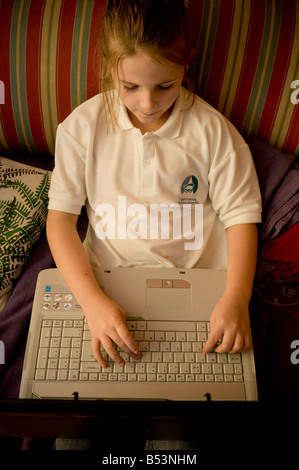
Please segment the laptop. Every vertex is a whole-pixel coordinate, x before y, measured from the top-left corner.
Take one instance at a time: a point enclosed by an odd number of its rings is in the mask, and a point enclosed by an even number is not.
[[[126,268],[98,269],[95,273],[98,282],[105,293],[123,308],[127,316],[127,327],[140,348],[140,360],[135,360],[120,352],[126,362],[125,366],[119,366],[108,358],[105,370],[95,359],[91,347],[91,336],[84,312],[57,269],[47,269],[40,272],[37,282],[27,342],[19,398],[81,400],[131,400],[218,401],[258,401],[255,366],[253,350],[234,354],[212,352],[207,354],[202,354],[202,347],[209,333],[209,316],[224,290],[226,282],[226,272],[207,269],[151,268]]]

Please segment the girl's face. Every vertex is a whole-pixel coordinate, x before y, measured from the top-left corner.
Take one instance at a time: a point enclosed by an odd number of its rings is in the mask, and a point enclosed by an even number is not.
[[[172,110],[172,106],[177,99],[184,76],[185,67],[171,62],[161,58],[157,59],[143,53],[135,55],[120,60],[118,74],[112,73],[112,77],[116,88],[120,97],[127,109],[130,118],[133,124],[140,129],[142,133],[157,130],[164,124],[170,115]]]

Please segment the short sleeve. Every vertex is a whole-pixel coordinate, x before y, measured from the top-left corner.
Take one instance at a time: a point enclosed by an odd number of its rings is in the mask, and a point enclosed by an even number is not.
[[[86,150],[78,140],[61,124],[57,128],[55,152],[55,166],[53,172],[49,194],[49,209],[62,211],[79,215],[83,206],[85,205],[86,197],[85,172],[85,160]]]
[[[209,192],[213,207],[224,227],[227,228],[232,225],[247,223],[260,223],[262,218],[262,210],[261,195],[257,176],[252,157],[248,146],[242,137],[234,127],[225,119],[222,123],[220,135],[217,146],[215,146],[214,154],[209,174]]]

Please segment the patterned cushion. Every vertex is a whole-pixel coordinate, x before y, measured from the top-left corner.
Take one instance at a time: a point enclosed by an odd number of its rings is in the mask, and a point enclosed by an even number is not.
[[[198,93],[227,116],[240,131],[258,136],[284,150],[299,156],[299,108],[291,99],[293,82],[298,78],[299,16],[299,0],[214,0],[189,0],[198,46],[196,61]],[[31,0],[21,1],[3,0],[0,4],[0,80],[5,86],[5,104],[0,104],[0,152],[28,151],[34,153],[53,155],[56,129],[58,124],[79,104],[98,92],[98,67],[96,53],[102,18],[106,0]]]
[[[11,292],[15,281],[19,275],[45,225],[47,213],[48,193],[50,178],[49,172],[0,157],[0,311],[4,308]]]

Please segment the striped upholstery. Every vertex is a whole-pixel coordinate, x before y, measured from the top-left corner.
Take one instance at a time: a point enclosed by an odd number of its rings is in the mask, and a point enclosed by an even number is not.
[[[5,104],[0,106],[0,152],[11,151],[28,151],[32,153],[53,154],[57,125],[79,104],[98,92],[96,49],[101,27],[101,21],[105,5],[105,0],[1,0],[0,5],[0,29],[1,33],[0,50],[0,79],[5,83]]]
[[[299,0],[189,0],[194,20],[194,30],[198,39],[198,53],[196,59],[196,68],[198,79],[198,93],[227,116],[240,131],[258,136],[284,150],[299,156],[299,106],[291,102],[291,83],[299,77],[298,51],[299,43]],[[5,104],[0,104],[0,153],[23,152],[53,155],[57,125],[80,103],[97,93],[98,88],[96,48],[101,26],[101,21],[106,0],[1,0],[0,5],[0,80],[5,86]]]
[[[291,85],[294,80],[299,79],[299,0],[190,0],[199,35],[198,48],[200,52],[197,57],[198,93],[231,120],[239,130],[247,134],[256,135],[282,149],[299,156],[299,105],[294,105],[291,100]]]

